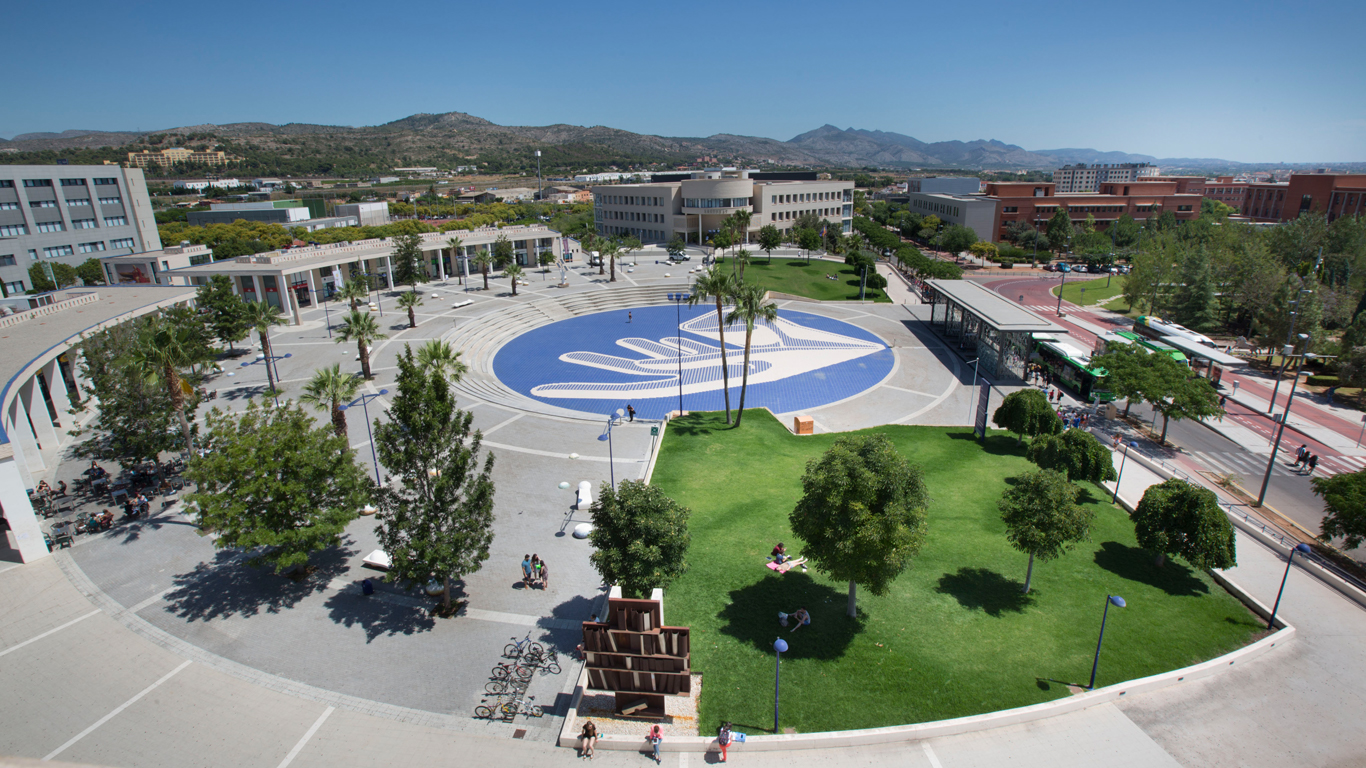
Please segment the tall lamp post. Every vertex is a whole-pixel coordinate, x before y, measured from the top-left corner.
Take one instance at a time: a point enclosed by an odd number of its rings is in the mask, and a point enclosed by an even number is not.
[[[1268,621],[1267,629],[1273,629],[1275,619],[1289,572],[1293,563],[1294,557],[1297,552],[1306,555],[1311,552],[1311,548],[1306,543],[1300,543],[1291,550],[1275,602]]]
[[[1272,449],[1256,505],[1259,507],[1263,504],[1279,448],[1279,446],[1293,401],[1293,396],[1306,359],[1316,357],[1311,353],[1301,356],[1295,372],[1287,403],[1272,443]],[[1293,345],[1287,344],[1283,349],[1283,356],[1288,360],[1293,350]],[[1301,334],[1301,339],[1308,339],[1307,334]]]
[[[1125,447],[1121,462],[1121,466],[1118,473],[1116,481],[1116,487],[1112,499],[1112,503],[1116,503],[1121,480],[1124,467],[1127,460],[1127,455],[1130,448],[1138,448],[1137,441],[1130,441]]]
[[[773,646],[776,654],[775,671],[775,695],[774,732],[775,734],[779,733],[779,702],[780,680],[780,670],[781,654],[789,649],[788,643],[784,639],[779,638],[774,641]]]
[[[1296,311],[1290,313],[1291,320],[1284,348],[1293,350],[1292,341],[1296,322],[1300,313],[1299,306],[1304,294],[1312,294],[1312,290],[1301,289],[1293,303]],[[1274,410],[1275,401],[1281,380],[1289,360],[1289,353],[1284,353],[1282,365],[1277,375],[1273,388],[1273,393],[1270,399],[1267,413],[1271,414]],[[1308,335],[1300,334],[1301,339],[1307,339]]]
[[[241,368],[257,364],[265,364],[268,369],[268,373],[272,368],[275,384],[273,389],[275,402],[277,407],[279,406],[278,393],[278,383],[280,379],[278,371],[278,367],[274,366],[274,361],[292,357],[292,353],[287,353],[281,356],[267,355],[263,355],[262,359],[248,362],[241,364]]]
[[[1061,272],[1061,279],[1058,298],[1057,313],[1058,317],[1063,317],[1063,314],[1061,306],[1063,299],[1063,288],[1065,285],[1065,281],[1068,271],[1063,269]]]
[[[974,371],[972,388],[975,391],[977,385],[980,356],[973,360],[969,361],[974,367]],[[969,404],[970,410],[969,415],[970,423],[973,419],[973,415],[975,411],[975,404],[972,399],[970,393],[969,400]]]
[[[617,409],[614,414],[608,416],[607,424],[605,432],[597,437],[598,441],[604,441],[609,443],[609,475],[611,482],[611,486],[615,491],[614,468],[614,460],[611,436],[613,427],[616,420],[621,417],[625,412],[621,409]]]
[[[365,394],[350,403],[339,406],[339,410],[345,411],[360,403],[366,418],[367,432],[372,452],[372,460],[375,472],[377,484],[382,484],[373,437],[372,426],[368,416],[368,402],[388,394],[388,389],[382,389],[376,394]]]
[[[676,305],[676,337],[678,348],[678,367],[679,401],[678,411],[680,418],[683,414],[683,384],[681,370],[681,303],[689,299],[690,295],[686,293],[669,293],[667,295],[669,300],[674,301]]]
[[[1104,632],[1106,620],[1108,617],[1108,609],[1112,604],[1121,608],[1126,607],[1126,603],[1122,597],[1115,595],[1107,595],[1094,662],[1089,685],[1087,690],[1094,690],[1099,658]]]

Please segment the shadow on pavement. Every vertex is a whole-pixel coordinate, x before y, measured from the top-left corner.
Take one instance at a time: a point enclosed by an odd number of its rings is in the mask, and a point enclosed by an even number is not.
[[[346,572],[349,559],[354,553],[345,544],[314,554],[310,563],[316,568],[309,576],[298,581],[277,574],[268,566],[252,566],[247,563],[251,554],[237,550],[218,550],[212,563],[200,562],[193,571],[175,575],[173,588],[166,595],[166,611],[190,621],[207,621],[235,616],[253,616],[262,612],[277,613],[293,607],[309,595],[325,591],[330,580]]]
[[[1173,596],[1195,596],[1209,593],[1209,587],[1195,576],[1191,568],[1185,564],[1169,557],[1161,568],[1155,565],[1155,555],[1150,551],[1136,547],[1130,547],[1114,541],[1102,542],[1093,559],[1097,565],[1123,578],[1156,587]]]
[[[728,605],[719,613],[724,622],[720,631],[765,653],[771,653],[774,639],[781,637],[789,641],[790,647],[786,657],[827,660],[842,657],[855,635],[862,631],[865,617],[861,608],[857,618],[851,619],[845,615],[848,594],[814,581],[807,573],[789,572],[783,575],[771,574],[748,586],[730,591]],[[811,624],[798,630],[780,625],[778,612],[792,613],[805,607],[811,616]]]
[[[367,644],[380,636],[409,635],[432,630],[436,621],[431,612],[431,607],[413,598],[403,602],[381,599],[379,591],[374,595],[367,596],[355,588],[337,592],[324,601],[333,622],[348,628],[359,627],[364,631]],[[457,591],[453,585],[452,592],[453,604],[457,599]],[[440,605],[436,600],[431,605]]]
[[[1006,612],[1020,613],[1034,602],[1034,590],[1029,594],[1022,593],[1023,583],[1006,577],[990,569],[964,567],[953,573],[945,573],[939,580],[936,592],[951,595],[964,608],[971,611],[979,609],[993,617],[999,617]]]

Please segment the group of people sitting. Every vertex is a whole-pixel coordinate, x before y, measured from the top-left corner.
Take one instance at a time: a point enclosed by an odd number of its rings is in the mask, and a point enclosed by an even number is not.
[[[525,555],[522,562],[523,586],[529,589],[533,587],[548,588],[548,565],[535,554]]]
[[[808,558],[802,557],[794,558],[788,554],[783,543],[779,542],[773,549],[769,555],[769,559],[773,564],[772,568],[780,573],[785,573],[792,568],[800,566],[803,572],[807,570],[805,564]]]
[[[600,736],[596,726],[592,720],[588,720],[583,726],[579,737],[580,745],[579,757],[592,760],[594,756],[594,750]],[[732,723],[724,721],[718,730],[717,742],[720,750],[720,757],[719,762],[727,762],[727,749],[735,738],[732,729]],[[657,764],[661,764],[660,748],[663,738],[662,729],[657,723],[649,727],[645,739],[652,749],[652,756]],[[744,741],[744,735],[740,734],[739,739]]]

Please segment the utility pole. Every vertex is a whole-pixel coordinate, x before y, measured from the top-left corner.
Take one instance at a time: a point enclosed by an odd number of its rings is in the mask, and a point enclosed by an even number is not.
[[[538,201],[543,200],[542,180],[541,169],[541,150],[536,150],[538,185],[537,197]]]

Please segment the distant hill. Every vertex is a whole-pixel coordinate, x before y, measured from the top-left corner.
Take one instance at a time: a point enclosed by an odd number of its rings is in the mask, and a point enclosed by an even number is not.
[[[535,169],[534,150],[542,150],[543,170],[549,175],[570,173],[589,168],[692,164],[705,157],[733,164],[896,169],[927,168],[959,168],[967,170],[1050,170],[1064,164],[1146,162],[1183,169],[1232,169],[1245,165],[1239,162],[1207,158],[1160,159],[1147,155],[1079,148],[1031,150],[996,140],[925,142],[896,132],[824,126],[785,140],[720,133],[709,137],[668,137],[634,133],[604,126],[502,126],[460,111],[440,114],[417,114],[376,126],[349,127],[293,123],[281,125],[254,122],[194,125],[147,132],[72,130],[55,133],[27,133],[0,142],[0,162],[38,163],[63,158],[75,163],[123,159],[125,152],[171,146],[216,146],[244,159],[232,172],[241,174],[365,176],[397,167],[475,165],[488,172],[524,172]]]

